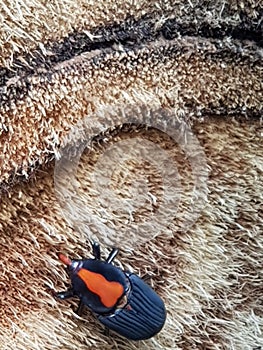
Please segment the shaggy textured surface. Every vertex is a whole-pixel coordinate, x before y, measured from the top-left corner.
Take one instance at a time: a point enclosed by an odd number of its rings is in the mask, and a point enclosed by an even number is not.
[[[0,6],[0,155],[0,247],[1,251],[0,274],[0,349],[150,349],[237,349],[258,350],[263,347],[262,330],[262,302],[263,220],[262,209],[263,173],[262,128],[262,8],[257,1],[124,1],[117,3],[109,1],[16,1],[4,0]],[[74,314],[75,301],[59,302],[52,296],[52,289],[59,291],[67,287],[68,279],[56,256],[57,251],[63,251],[72,257],[90,256],[91,252],[86,238],[94,236],[105,244],[103,254],[107,254],[111,245],[117,243],[121,252],[116,264],[141,274],[150,273],[152,285],[166,303],[168,316],[164,329],[153,339],[137,343],[130,342],[112,333],[109,338],[103,335],[103,328],[87,310],[81,319]],[[72,188],[55,156],[72,155],[71,140],[81,142],[83,131],[92,141],[80,160]],[[162,171],[167,157],[171,178],[177,177],[174,183],[178,204],[173,216],[157,225],[155,215],[170,208],[165,199],[165,190]],[[110,198],[106,197],[94,182],[95,175],[109,165],[115,165],[109,178]],[[138,112],[139,126],[132,126],[134,105]],[[113,151],[121,145],[124,149],[126,158]],[[169,132],[176,127],[180,131],[174,139]],[[137,226],[141,228],[135,241],[133,234]],[[133,145],[140,145],[140,160]],[[138,179],[144,179],[144,187],[138,187]],[[145,155],[150,146],[152,158]],[[189,222],[193,223],[186,230],[185,219]],[[70,171],[71,162],[63,164]]]

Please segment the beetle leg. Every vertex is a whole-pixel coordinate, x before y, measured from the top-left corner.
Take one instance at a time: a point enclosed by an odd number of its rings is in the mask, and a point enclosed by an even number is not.
[[[151,279],[151,274],[150,276],[147,272],[146,274],[141,277],[141,278],[145,283],[149,284],[151,283],[149,283]]]
[[[109,336],[110,334],[110,332],[109,328],[105,326],[104,333],[104,335]]]
[[[111,263],[112,263],[114,259],[117,255],[119,251],[117,248],[113,248],[108,257],[106,260],[106,262],[110,264]]]
[[[85,304],[81,301],[83,300],[80,300],[78,306],[77,310],[74,312],[79,316],[81,316],[82,315]]]
[[[101,255],[100,251],[100,247],[99,243],[95,242],[93,242],[92,245],[93,254],[96,260],[100,260]]]
[[[62,300],[70,298],[75,296],[73,289],[69,289],[69,290],[62,292],[56,293],[55,295],[58,299],[62,299]]]

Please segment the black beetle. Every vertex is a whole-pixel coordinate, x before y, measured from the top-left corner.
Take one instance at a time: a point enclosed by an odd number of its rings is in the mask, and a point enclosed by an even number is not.
[[[141,340],[150,338],[157,334],[163,327],[166,317],[166,310],[162,300],[149,285],[144,282],[138,275],[124,271],[111,264],[118,253],[118,249],[114,248],[105,261],[100,259],[100,247],[98,243],[92,244],[94,259],[71,260],[62,254],[59,254],[59,259],[68,266],[68,270],[72,286],[66,291],[55,294],[60,299],[64,299],[77,296],[80,300],[76,313],[81,316],[84,306],[87,306],[96,316],[101,323],[105,326],[108,335],[110,329],[131,340]]]

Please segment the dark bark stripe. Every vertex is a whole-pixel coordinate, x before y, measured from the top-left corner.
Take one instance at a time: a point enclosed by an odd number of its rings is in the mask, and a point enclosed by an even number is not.
[[[212,25],[206,21],[199,18],[197,22],[195,16],[186,19],[177,17],[168,19],[159,27],[155,24],[157,20],[154,16],[146,15],[139,19],[129,18],[121,24],[114,24],[110,26],[100,27],[95,30],[89,35],[83,32],[73,32],[66,37],[61,42],[51,43],[45,47],[46,53],[39,49],[30,52],[22,58],[14,56],[14,62],[11,70],[4,67],[0,67],[0,87],[3,87],[9,79],[18,76],[24,77],[28,75],[33,74],[38,70],[51,70],[53,66],[59,63],[73,58],[83,53],[108,48],[112,48],[119,43],[123,45],[128,49],[150,42],[162,37],[168,40],[174,39],[179,36],[189,36],[220,40],[221,41],[227,38],[240,41],[252,41],[249,45],[253,48],[255,46],[263,47],[262,32],[262,26],[258,20],[251,21],[245,14],[241,16],[241,22],[237,25],[230,24],[225,21]],[[235,55],[242,55],[242,43],[236,43],[236,50]],[[231,53],[227,50],[222,50],[219,45],[219,56],[229,56]],[[259,10],[259,19],[262,11]]]

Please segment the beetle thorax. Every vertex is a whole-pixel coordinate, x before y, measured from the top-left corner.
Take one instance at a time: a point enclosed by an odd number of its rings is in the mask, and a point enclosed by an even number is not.
[[[80,268],[78,264],[75,271],[74,271],[77,275],[91,292],[99,296],[101,302],[104,306],[109,308],[114,306],[122,296],[125,293],[124,288],[120,282],[107,280],[102,274],[95,272],[89,270],[84,268]]]
[[[83,265],[81,261],[77,261],[73,260],[71,266],[71,267],[74,271],[78,271],[82,266]]]

